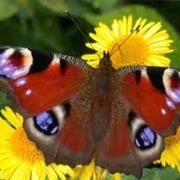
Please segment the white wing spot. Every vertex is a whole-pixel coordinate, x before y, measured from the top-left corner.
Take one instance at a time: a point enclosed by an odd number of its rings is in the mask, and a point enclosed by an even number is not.
[[[174,102],[179,103],[180,103],[180,88],[172,89],[171,86],[171,78],[173,74],[175,71],[172,69],[169,68],[165,70],[163,76],[163,81],[165,89],[165,90],[167,94]],[[172,103],[170,104],[170,102],[167,102],[171,105],[172,105]]]
[[[52,62],[52,64],[59,64],[60,60],[57,54],[54,54]]]
[[[29,88],[25,93],[26,95],[30,95],[32,92],[31,88],[30,90]]]

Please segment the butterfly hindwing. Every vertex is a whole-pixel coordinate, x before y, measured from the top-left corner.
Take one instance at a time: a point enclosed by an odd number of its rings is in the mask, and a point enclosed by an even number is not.
[[[128,121],[125,119],[121,119],[116,116],[116,120],[115,118],[113,123],[111,120],[111,124],[106,135],[101,143],[99,143],[97,157],[97,164],[108,169],[113,173],[118,172],[123,172],[127,174],[133,174],[137,177],[141,177],[143,167],[147,166],[153,162],[153,160],[158,159],[164,147],[163,142],[161,136],[156,133],[150,128],[149,128],[145,122],[142,118],[135,114],[133,117],[129,117]]]
[[[179,109],[180,105],[180,81],[179,72],[176,70],[168,68],[154,67],[143,67],[138,70],[138,69],[131,73],[126,74],[122,78],[122,90],[123,94],[128,100],[131,105],[135,110],[145,121],[151,128],[162,135],[165,135],[175,133],[176,128],[180,125],[180,113]]]
[[[86,94],[82,94],[87,91],[85,89],[81,94],[81,92],[65,102],[54,107],[49,111],[44,112],[32,118],[25,120],[24,125],[29,138],[34,141],[38,148],[42,150],[45,155],[47,164],[54,162],[68,164],[72,166],[79,164],[88,164],[92,158],[95,146],[90,127],[90,121],[89,121],[91,114],[89,110],[91,105],[90,99]]]

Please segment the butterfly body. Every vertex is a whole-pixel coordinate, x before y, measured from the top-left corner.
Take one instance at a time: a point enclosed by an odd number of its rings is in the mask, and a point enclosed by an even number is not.
[[[179,71],[167,68],[132,66],[115,69],[112,65],[110,54],[105,53],[99,64],[97,69],[92,68],[83,61],[69,56],[58,54],[48,54],[24,48],[13,48],[7,47],[1,49],[0,60],[1,89],[7,89],[7,92],[14,105],[15,110],[21,113],[25,116],[24,127],[29,138],[34,141],[38,148],[43,151],[47,164],[52,162],[68,164],[72,166],[79,164],[88,164],[94,155],[96,160],[96,164],[113,172],[119,172],[132,173],[140,177],[142,168],[147,165],[159,157],[163,149],[163,138],[170,134],[174,134],[180,123],[180,84]]]

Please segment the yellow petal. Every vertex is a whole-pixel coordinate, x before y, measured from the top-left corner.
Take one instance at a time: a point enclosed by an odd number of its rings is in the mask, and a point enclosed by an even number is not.
[[[24,163],[22,163],[22,164],[18,166],[12,174],[13,175],[9,178],[12,180],[17,180],[21,177],[23,179],[30,179],[30,172],[28,171],[29,169],[28,170],[27,165],[26,167]]]
[[[5,109],[1,110],[1,112],[6,119],[9,120],[10,123],[17,128],[21,126],[22,122],[22,118],[19,118],[19,115],[18,118],[14,112],[13,114],[13,112],[9,107],[5,107]]]
[[[0,127],[4,127],[1,129],[0,137],[1,139],[1,137],[4,138],[7,136],[11,136],[14,132],[14,130],[12,126],[10,126],[7,122],[6,123],[4,119],[0,118]]]
[[[154,34],[160,30],[162,25],[161,24],[160,22],[155,24],[145,33],[144,38],[144,39],[148,39],[149,38]]]
[[[112,31],[113,37],[118,38],[120,36],[119,25],[117,19],[114,19],[112,25]]]
[[[86,45],[88,48],[96,50],[96,51],[103,52],[106,47],[103,47],[102,44],[96,43],[86,43]]]
[[[112,180],[121,180],[121,176],[120,173],[116,173],[112,175]]]

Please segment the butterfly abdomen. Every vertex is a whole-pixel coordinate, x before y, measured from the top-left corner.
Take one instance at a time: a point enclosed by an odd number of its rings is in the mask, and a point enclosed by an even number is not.
[[[110,119],[111,115],[111,109],[110,111],[111,106],[111,102],[108,98],[104,97],[105,98],[96,97],[95,101],[92,103],[92,107],[91,120],[91,127],[93,134],[94,141],[96,142],[102,139],[105,135],[106,134]]]

